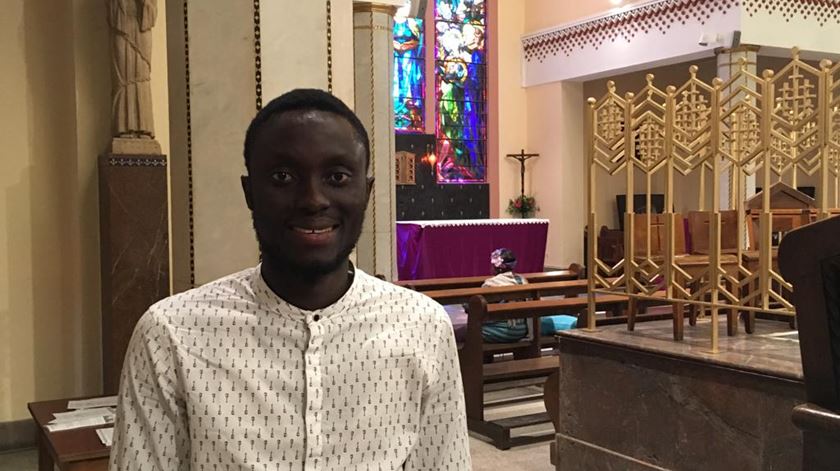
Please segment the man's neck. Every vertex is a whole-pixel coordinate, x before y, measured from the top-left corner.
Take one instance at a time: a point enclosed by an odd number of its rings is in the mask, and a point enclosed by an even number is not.
[[[353,278],[348,275],[349,261],[340,265],[337,269],[325,274],[313,277],[306,277],[297,272],[286,270],[278,270],[270,260],[264,260],[261,266],[261,273],[266,283],[273,292],[288,303],[305,310],[315,310],[324,308],[333,304],[340,299],[349,288]]]

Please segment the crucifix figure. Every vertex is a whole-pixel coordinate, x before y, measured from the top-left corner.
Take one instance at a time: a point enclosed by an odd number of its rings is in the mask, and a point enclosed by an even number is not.
[[[530,159],[535,157],[539,157],[539,154],[534,153],[530,154],[526,154],[522,148],[520,154],[507,154],[506,157],[515,159],[520,162],[521,185],[521,195],[524,196],[525,194],[524,188],[525,186],[525,165],[526,161]]]

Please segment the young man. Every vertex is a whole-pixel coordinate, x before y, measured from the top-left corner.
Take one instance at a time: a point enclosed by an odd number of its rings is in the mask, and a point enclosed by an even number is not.
[[[471,468],[461,381],[452,329],[444,310],[428,298],[377,279],[353,267],[348,258],[359,237],[373,179],[367,175],[370,157],[367,133],[357,117],[341,101],[321,90],[294,90],[274,100],[259,112],[247,131],[244,154],[248,176],[242,177],[242,186],[260,247],[262,264],[156,303],[138,322],[124,363],[111,463],[111,470],[262,470],[466,470]]]

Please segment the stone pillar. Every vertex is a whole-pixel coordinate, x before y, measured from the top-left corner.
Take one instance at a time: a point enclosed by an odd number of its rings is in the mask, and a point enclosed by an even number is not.
[[[119,388],[120,374],[128,344],[135,326],[140,317],[151,305],[169,295],[169,249],[167,199],[167,158],[159,153],[129,154],[131,143],[115,144],[115,151],[122,151],[101,156],[99,162],[100,237],[101,250],[100,254],[102,293],[102,332],[103,394],[116,394]],[[157,144],[149,147],[159,150]]]
[[[743,65],[746,71],[756,75],[757,53],[759,47],[752,45],[741,45],[735,48],[716,50],[718,76],[725,82],[738,72]],[[731,209],[735,207],[736,198],[743,200],[755,193],[755,176],[742,177],[740,186],[741,194],[735,195],[730,192],[733,185],[733,174],[729,171],[721,173],[720,197],[721,209]],[[754,89],[754,83],[742,79],[730,85],[730,89],[723,90],[723,95],[726,96],[734,92],[738,86],[748,86]]]
[[[371,274],[380,274],[391,280],[395,279],[396,272],[395,205],[394,116],[391,95],[393,60],[393,16],[396,10],[403,2],[399,0],[379,0],[374,2],[360,1],[354,3],[355,100],[355,111],[368,130],[371,147],[371,157],[370,174],[374,176],[375,180],[361,237],[356,249],[357,263],[360,268]]]

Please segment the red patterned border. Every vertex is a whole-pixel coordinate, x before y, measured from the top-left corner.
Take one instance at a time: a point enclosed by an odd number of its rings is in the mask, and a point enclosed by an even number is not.
[[[740,4],[739,0],[671,0],[644,5],[627,11],[603,17],[556,31],[525,39],[523,43],[526,61],[538,60],[541,62],[550,55],[555,55],[559,52],[568,56],[576,49],[583,49],[588,46],[597,49],[607,41],[614,42],[622,36],[628,43],[638,34],[646,34],[655,30],[664,35],[672,26],[692,20],[705,24],[713,12],[719,9],[724,12]]]
[[[613,42],[622,38],[629,43],[638,35],[659,31],[663,35],[673,26],[685,25],[687,21],[696,21],[703,25],[715,11],[726,12],[743,4],[748,14],[753,15],[760,11],[767,11],[769,15],[777,12],[788,21],[793,17],[815,18],[821,27],[832,20],[840,24],[840,0],[667,0],[637,7],[627,11],[599,18],[559,30],[544,33],[523,40],[525,60],[529,62],[536,60],[542,62],[550,55],[555,56],[559,53],[569,56],[576,50],[582,50],[587,47],[598,49],[606,42]]]
[[[765,9],[771,16],[774,12],[778,12],[787,21],[795,17],[801,17],[806,20],[812,17],[816,20],[821,27],[832,20],[840,24],[840,0],[788,0],[784,1],[776,0],[744,0],[747,13],[751,16],[760,11]]]

